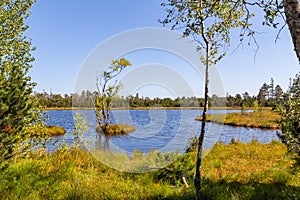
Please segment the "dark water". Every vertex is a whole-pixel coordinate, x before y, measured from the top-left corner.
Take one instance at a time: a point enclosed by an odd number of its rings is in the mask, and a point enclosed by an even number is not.
[[[66,129],[67,135],[52,138],[58,141],[58,145],[63,139],[72,145],[73,139],[72,132],[74,125],[74,120],[73,116],[78,112],[84,115],[87,121],[89,127],[88,132],[84,135],[85,141],[89,144],[87,148],[97,148],[101,145],[108,146],[112,149],[131,153],[136,149],[147,153],[153,149],[158,149],[164,152],[173,151],[178,151],[183,152],[187,146],[189,138],[195,135],[199,135],[201,122],[193,120],[195,117],[201,115],[203,111],[195,110],[116,110],[112,111],[112,123],[123,123],[130,124],[136,127],[136,131],[127,135],[107,138],[102,137],[95,131],[96,121],[94,111],[89,110],[87,111],[53,110],[48,111],[49,118],[46,124],[53,125],[59,125]],[[226,126],[213,123],[207,123],[205,140],[204,141],[204,148],[208,149],[212,147],[216,142],[221,141],[224,143],[230,143],[232,138],[247,143],[256,140],[263,143],[268,143],[279,138],[276,135],[276,130],[267,130],[251,128]],[[239,112],[239,110],[211,110],[208,114],[220,113]],[[52,147],[49,144],[49,148],[56,148]]]

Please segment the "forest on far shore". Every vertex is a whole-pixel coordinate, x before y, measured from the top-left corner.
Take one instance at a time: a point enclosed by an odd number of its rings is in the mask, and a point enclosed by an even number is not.
[[[240,94],[230,95],[229,94],[225,97],[219,97],[213,94],[209,98],[209,106],[216,107],[252,107],[254,102],[257,102],[260,107],[274,107],[284,101],[288,99],[291,89],[291,83],[287,91],[284,92],[280,85],[274,85],[274,80],[272,77],[269,84],[265,83],[261,86],[256,96],[250,96],[248,92]],[[123,96],[116,96],[112,103],[112,108],[129,107],[150,107],[154,106],[165,107],[204,107],[204,98],[192,97],[177,97],[176,99],[166,98],[152,98],[140,96],[138,93],[134,96],[130,95],[125,97]],[[64,107],[75,107],[90,108],[94,107],[94,99],[98,92],[82,91],[81,94],[74,93],[61,95],[62,94],[55,94],[51,93],[49,94],[45,92],[41,93],[35,92],[33,97],[37,98],[42,105],[47,108],[51,107],[55,107],[59,108]]]

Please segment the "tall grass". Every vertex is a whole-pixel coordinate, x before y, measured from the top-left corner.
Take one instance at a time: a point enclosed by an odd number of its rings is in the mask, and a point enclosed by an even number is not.
[[[249,144],[245,144],[238,142],[229,145],[225,145],[221,143],[215,145],[213,148],[203,160],[202,170],[203,180],[202,192],[205,199],[291,199],[300,199],[300,171],[299,166],[294,166],[295,160],[291,159],[292,155],[287,154],[287,150],[285,146],[279,142],[275,141],[268,144],[261,144],[254,141]],[[185,155],[167,168],[172,169],[183,170],[187,176],[188,184],[193,186],[194,162],[196,155],[196,151]],[[182,183],[178,182],[178,174],[167,172],[165,169],[158,172],[158,177],[170,183],[176,183],[182,186]],[[189,197],[192,197],[194,190],[192,186],[186,190]]]
[[[193,183],[194,167],[196,153],[192,152],[182,155],[173,163],[160,170],[142,174],[126,173],[115,170],[104,165],[88,152],[77,147],[72,148],[62,148],[50,154],[42,151],[37,152],[17,161],[4,171],[0,171],[0,199],[117,199],[193,199],[194,195]],[[284,145],[278,142],[273,142],[269,144],[260,144],[255,141],[249,144],[236,142],[230,145],[216,144],[203,160],[202,172],[203,176],[203,196],[207,199],[300,199],[300,170],[294,164]],[[182,172],[186,175],[187,181],[190,187],[186,188],[181,180]],[[144,155],[136,152],[136,161],[139,156],[144,160]]]
[[[150,174],[132,174],[122,173],[107,167],[95,159],[92,155],[85,151],[80,149],[73,149],[63,150],[63,149],[51,154],[45,153],[39,155],[35,154],[34,157],[23,159],[9,167],[5,172],[1,173],[0,199],[91,199],[179,199],[179,194],[180,190],[175,190],[167,184],[153,182]]]

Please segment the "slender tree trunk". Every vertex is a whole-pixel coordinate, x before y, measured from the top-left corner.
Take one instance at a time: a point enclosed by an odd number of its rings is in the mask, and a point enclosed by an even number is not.
[[[298,0],[285,0],[284,9],[285,7],[285,14],[287,22],[291,35],[294,46],[294,49],[296,53],[299,62],[300,64],[300,1]]]
[[[208,96],[209,88],[208,90],[209,80],[209,69],[211,64],[210,61],[210,44],[207,40],[206,45],[206,61],[205,80],[205,94],[204,107],[202,117],[202,121],[201,130],[199,138],[197,155],[196,166],[196,170],[195,174],[194,183],[196,191],[196,200],[202,199],[201,198],[201,172],[202,156],[203,140],[204,140],[206,121],[206,117],[208,109]]]
[[[101,114],[99,113],[103,111],[102,110],[100,111],[98,107],[99,106],[97,102],[98,102],[98,98],[96,95],[93,100],[93,104],[95,109],[96,119],[97,122],[100,127],[101,127],[102,123],[102,120],[100,116]]]
[[[107,115],[106,122],[105,120],[106,127],[107,129],[110,125],[110,120],[111,108],[111,104],[109,99],[106,106],[106,111]]]
[[[106,124],[107,116],[105,110],[106,110],[105,108],[105,104],[104,100],[105,102],[104,98],[105,99],[103,95],[102,98],[102,103],[101,101],[102,105],[102,113],[104,124]]]

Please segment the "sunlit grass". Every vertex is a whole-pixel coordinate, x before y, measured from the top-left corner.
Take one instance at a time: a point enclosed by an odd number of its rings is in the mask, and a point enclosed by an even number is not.
[[[162,153],[161,151],[157,151],[153,150],[146,154],[140,151],[135,150],[131,156],[129,156],[125,153],[118,153],[110,151],[101,150],[99,151],[93,151],[92,154],[99,160],[106,165],[119,171],[125,172],[142,173],[156,170],[164,167],[175,161],[179,157],[179,153],[177,152]]]
[[[272,142],[269,144],[261,144],[254,141],[249,144],[245,144],[237,142],[227,145],[220,143],[215,145],[202,162],[202,178],[203,182],[202,187],[203,196],[207,199],[294,199],[300,198],[300,168],[293,166],[295,162],[287,152],[286,146],[277,141]],[[167,168],[182,171],[187,175],[188,184],[192,186],[184,191],[191,197],[194,193],[193,182],[193,178],[195,167],[196,152],[192,152],[184,156]],[[170,173],[165,170],[160,170],[157,176],[171,183],[176,183],[182,186],[176,173]]]
[[[276,174],[278,172],[283,173],[291,166],[293,165],[294,161],[289,158],[286,154],[287,150],[285,146],[279,142],[273,142],[269,144],[260,144],[255,141],[249,144],[244,144],[238,142],[230,145],[218,144],[214,147],[207,157],[204,158],[203,173],[208,177],[214,180],[226,180],[226,182],[234,182],[245,183],[249,182],[270,183],[276,180]],[[276,172],[275,174],[269,172]]]
[[[106,135],[111,135],[109,136],[116,135],[122,135],[130,133],[135,131],[136,129],[135,127],[127,124],[110,124],[108,128],[106,128],[107,130],[105,132]],[[105,129],[105,125],[100,126],[102,127],[98,126],[96,127],[96,131],[101,132]]]
[[[43,137],[56,136],[63,135],[67,132],[66,131],[63,127],[59,126],[50,126],[44,125],[46,126],[36,126],[38,127],[33,126],[28,128],[31,134],[31,137]]]
[[[273,142],[269,144],[259,144],[255,141],[249,144],[236,143],[231,145],[217,144],[212,150],[208,156],[204,158],[203,164],[204,184],[204,192],[209,198],[216,199],[298,199],[300,196],[300,171],[293,167],[294,162],[287,153],[287,150],[285,146],[279,142]]]
[[[207,121],[212,122],[220,123],[228,125],[239,126],[258,128],[278,129],[279,127],[278,123],[276,122],[280,119],[280,115],[276,112],[267,111],[263,112],[255,112],[237,113],[219,114],[207,115]],[[197,120],[202,120],[202,116],[200,116],[195,119]]]
[[[38,152],[18,161],[5,170],[0,172],[0,199],[194,199],[193,177],[195,168],[196,151],[181,156],[173,163],[160,170],[140,174],[119,172],[105,165],[88,152],[77,148],[73,149],[65,148],[53,153]],[[285,146],[279,142],[273,142],[269,144],[260,144],[255,141],[249,144],[235,142],[229,145],[216,144],[203,160],[202,168],[203,186],[203,196],[207,199],[296,199],[300,197],[300,173],[299,168],[293,166],[294,162],[289,155]],[[137,164],[140,159],[142,163],[147,159],[151,163],[162,157],[162,154],[152,152],[151,156],[144,155],[140,152],[136,151],[132,158]],[[190,187],[186,188],[181,179],[181,171],[186,174],[187,181]],[[129,164],[124,162],[124,166]]]
[[[51,136],[55,136],[62,135],[66,133],[66,130],[63,128],[59,126],[46,126],[45,129],[46,133],[50,135]]]
[[[17,163],[12,165],[4,172],[0,172],[0,199],[91,199],[178,199],[180,190],[175,190],[170,185],[153,181],[151,174],[134,174],[122,173],[106,166],[98,161],[89,153],[80,149],[71,149],[66,151],[62,150],[51,154],[46,153],[18,161]]]

